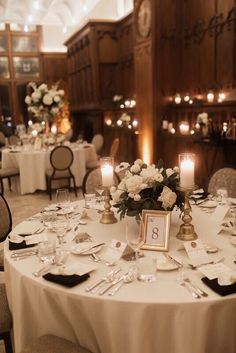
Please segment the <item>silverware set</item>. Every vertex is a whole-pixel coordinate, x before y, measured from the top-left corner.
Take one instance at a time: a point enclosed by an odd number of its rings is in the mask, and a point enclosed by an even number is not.
[[[193,298],[197,299],[201,299],[203,297],[207,297],[208,295],[208,294],[191,281],[189,278],[177,278],[177,282],[189,292],[193,297]]]
[[[33,247],[29,248],[23,249],[12,251],[10,257],[14,259],[14,261],[16,261],[24,259],[30,257],[28,256],[36,255],[38,252],[38,248],[36,247]]]

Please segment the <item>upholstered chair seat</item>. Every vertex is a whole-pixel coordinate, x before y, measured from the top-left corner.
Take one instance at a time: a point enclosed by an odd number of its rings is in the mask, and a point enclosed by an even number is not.
[[[13,353],[11,341],[10,332],[12,325],[11,313],[10,312],[7,299],[5,285],[4,283],[0,283],[0,337],[1,341],[2,339],[4,340],[5,348],[6,353]]]

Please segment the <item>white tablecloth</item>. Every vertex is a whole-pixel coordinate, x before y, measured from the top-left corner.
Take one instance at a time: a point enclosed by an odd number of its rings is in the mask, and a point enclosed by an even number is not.
[[[85,292],[85,288],[94,282],[111,269],[102,264],[96,264],[97,268],[92,274],[89,280],[75,287],[70,289],[48,282],[42,278],[35,278],[31,273],[40,267],[36,256],[16,262],[12,260],[6,243],[5,250],[5,264],[7,291],[9,301],[13,316],[14,333],[16,353],[20,352],[23,347],[32,340],[41,335],[49,333],[64,337],[80,344],[95,353],[220,353],[224,352],[231,353],[236,353],[236,294],[220,297],[201,282],[203,276],[200,272],[187,269],[186,273],[203,289],[210,295],[206,298],[195,299],[181,286],[177,282],[178,271],[157,271],[157,282],[145,283],[136,281],[125,285],[113,298],[106,295],[101,296]],[[193,216],[193,222],[200,239],[207,243],[215,244],[221,249],[219,253],[210,255],[214,259],[222,255],[225,259],[224,263],[235,269],[233,256],[236,252],[234,247],[230,244],[228,236],[217,235],[219,224],[211,219],[211,216],[198,209],[194,209]],[[125,240],[125,221],[110,225],[103,225],[98,222],[100,216],[94,216],[96,212],[89,209],[90,218],[86,226],[80,226],[82,230],[86,231],[97,240],[109,242],[113,239]],[[175,250],[183,243],[175,238],[181,221],[177,212],[172,212],[170,250],[186,260],[186,256],[183,251]],[[85,262],[91,264],[86,256],[71,255],[66,263]],[[13,232],[21,231],[30,225],[28,221],[19,225]],[[132,264],[121,260],[120,264],[123,270]],[[156,252],[145,251],[146,256],[156,256]]]
[[[12,152],[8,149],[2,150],[2,167],[18,167],[20,171],[20,178],[18,187],[20,194],[32,193],[38,190],[46,190],[45,170],[50,167],[50,151],[34,151],[36,150],[26,151],[22,150],[18,152]],[[95,161],[97,158],[95,148],[91,143],[85,146],[81,146],[75,145],[71,147],[74,155],[74,160],[72,165],[71,170],[75,177],[76,182],[76,186],[81,186],[86,170],[86,162],[91,161]]]

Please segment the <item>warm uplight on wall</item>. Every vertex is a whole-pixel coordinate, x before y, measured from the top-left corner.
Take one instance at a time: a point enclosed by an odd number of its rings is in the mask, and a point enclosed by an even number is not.
[[[214,96],[213,92],[208,92],[207,96],[207,100],[210,104],[211,103],[214,101]]]
[[[174,100],[176,104],[180,104],[181,102],[181,97],[178,93],[174,98]]]
[[[150,146],[149,142],[147,138],[145,138],[143,142],[142,158],[143,161],[148,165],[149,165],[151,161],[150,160]]]

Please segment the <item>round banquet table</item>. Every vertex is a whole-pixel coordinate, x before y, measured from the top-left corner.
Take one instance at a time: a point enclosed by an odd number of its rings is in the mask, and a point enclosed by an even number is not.
[[[19,168],[20,174],[20,179],[19,177],[17,188],[21,194],[32,193],[38,190],[46,190],[45,170],[51,167],[50,162],[50,150],[45,151],[41,150],[35,150],[33,149],[26,151],[22,148],[18,148],[18,150],[2,149],[2,167],[15,167]],[[74,158],[71,168],[71,170],[75,177],[77,187],[82,185],[83,178],[86,172],[86,162],[96,161],[97,157],[95,147],[91,144],[82,145],[75,144],[71,144],[70,147],[72,149]]]
[[[40,267],[37,255],[18,261],[12,261],[6,240],[5,247],[5,274],[8,298],[13,317],[13,327],[15,347],[15,352],[19,353],[25,345],[35,338],[47,333],[54,334],[80,344],[94,353],[209,353],[236,352],[236,293],[222,298],[201,282],[202,274],[196,270],[186,269],[186,274],[200,287],[209,294],[207,298],[194,299],[186,289],[177,282],[178,271],[157,271],[157,281],[149,283],[135,281],[129,284],[125,284],[115,296],[111,297],[106,294],[102,296],[85,292],[85,288],[98,280],[112,269],[100,263],[95,263],[96,269],[90,273],[90,279],[70,289],[47,281],[41,277],[36,279],[31,273]],[[214,259],[220,255],[224,257],[224,263],[235,270],[236,266],[233,261],[235,250],[228,237],[217,234],[219,230],[219,222],[211,220],[211,215],[205,213],[199,208],[193,207],[193,223],[200,239],[206,243],[214,244],[221,249],[218,253],[209,255]],[[125,219],[113,225],[104,225],[99,222],[100,217],[95,210],[88,210],[87,225],[80,225],[80,231],[85,231],[94,237],[95,241],[105,241],[108,245],[113,238],[125,241]],[[175,238],[181,222],[178,212],[173,211],[171,218],[170,241],[170,252],[187,261],[185,252],[177,250],[183,243]],[[11,233],[16,234],[32,227],[40,226],[39,221],[25,221],[17,226]],[[70,254],[66,264],[75,263],[82,263],[93,264],[88,257]],[[119,264],[123,271],[134,264],[120,259]],[[149,251],[144,251],[146,256],[156,256],[157,252]],[[55,236],[52,232],[48,236]],[[100,254],[106,250],[105,246]]]

